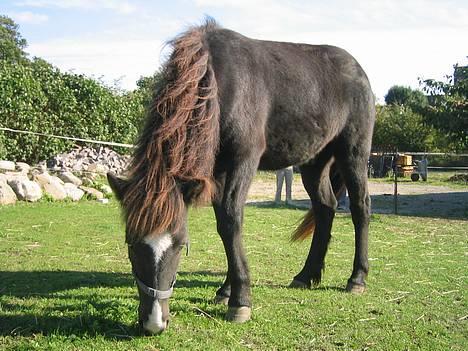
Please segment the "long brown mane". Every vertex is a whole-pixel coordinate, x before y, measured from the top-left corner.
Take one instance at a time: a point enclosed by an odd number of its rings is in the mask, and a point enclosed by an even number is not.
[[[199,190],[191,201],[197,203],[209,201],[213,194],[213,168],[219,141],[219,109],[217,83],[211,66],[209,50],[206,41],[206,33],[217,27],[214,21],[208,19],[204,25],[192,28],[168,43],[174,50],[163,68],[163,79],[157,91],[144,128],[141,133],[134,152],[133,161],[130,168],[127,189],[122,201],[127,225],[127,241],[136,241],[147,235],[156,235],[168,230],[177,230],[182,224],[186,210],[181,185],[186,184],[196,184]]]

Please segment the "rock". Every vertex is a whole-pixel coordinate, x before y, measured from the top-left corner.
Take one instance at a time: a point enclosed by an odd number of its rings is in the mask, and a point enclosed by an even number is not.
[[[8,185],[12,188],[16,195],[19,200],[24,200],[34,202],[38,200],[42,197],[42,193],[40,185],[37,183],[29,180],[19,178],[17,179],[13,179],[8,181]]]
[[[51,196],[55,200],[62,200],[66,198],[67,194],[63,186],[64,182],[56,176],[51,176],[49,173],[45,172],[43,173],[39,173],[34,175],[34,180],[40,185],[44,192]]]
[[[105,198],[100,199],[96,200],[100,203],[104,204],[108,204],[109,203],[109,199]]]
[[[12,161],[0,160],[0,170],[7,171],[15,171],[15,163]]]
[[[31,167],[29,164],[22,162],[17,162],[16,165],[16,169],[20,172],[24,174],[26,174],[30,171]]]
[[[66,198],[67,197],[67,193],[65,189],[60,180],[56,177],[51,177],[51,181],[42,185],[44,192],[51,196],[54,200],[62,200]]]
[[[82,180],[77,177],[72,173],[67,171],[68,172],[65,172],[59,173],[58,177],[64,181],[66,183],[71,183],[77,186],[79,186],[83,184]]]
[[[34,174],[33,179],[35,181],[40,185],[43,186],[46,184],[51,182],[51,178],[52,179],[50,174],[46,172],[42,172],[44,173],[38,173]]]
[[[104,198],[104,197],[103,193],[93,188],[84,186],[80,186],[79,188],[81,189],[87,194],[99,200],[100,199]]]
[[[15,193],[9,185],[4,181],[0,181],[0,205],[4,205],[17,203],[16,202],[17,198]]]
[[[21,172],[6,172],[3,176],[5,177],[6,181],[10,180],[17,179],[29,180],[28,175]]]
[[[65,182],[63,180],[56,176],[51,176],[51,180],[54,182],[56,182],[62,185],[64,185]]]
[[[79,189],[75,184],[67,182],[67,183],[64,184],[64,188],[68,197],[73,201],[79,201],[84,195],[85,194],[83,190]]]
[[[109,168],[99,163],[93,163],[88,166],[87,171],[89,172],[101,174],[105,174],[108,172]]]
[[[44,165],[47,164],[47,167],[54,170],[72,170],[76,172],[86,171],[87,170],[101,174],[111,171],[116,174],[121,174],[126,168],[130,160],[129,156],[120,155],[114,151],[106,147],[99,147],[95,149],[88,147],[77,147],[66,153],[59,154],[46,161],[40,163]]]

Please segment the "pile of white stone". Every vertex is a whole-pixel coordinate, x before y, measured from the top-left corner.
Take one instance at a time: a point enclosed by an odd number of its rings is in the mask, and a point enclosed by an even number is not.
[[[9,204],[14,204],[17,200],[34,202],[46,196],[54,200],[60,200],[69,199],[73,201],[79,201],[82,197],[86,195],[99,201],[106,202],[106,196],[112,192],[109,186],[95,181],[96,177],[100,174],[105,174],[105,170],[100,168],[98,172],[86,172],[86,175],[80,178],[75,175],[71,172],[65,169],[58,169],[48,170],[44,165],[36,167],[32,167],[26,163],[20,162],[4,161],[0,160],[0,205]]]
[[[107,147],[96,147],[98,148],[75,146],[75,148],[68,152],[57,155],[48,160],[41,163],[47,166],[46,167],[55,171],[90,172],[105,173],[110,171],[116,174],[120,174],[124,172],[127,167],[130,160],[130,156],[121,155]]]

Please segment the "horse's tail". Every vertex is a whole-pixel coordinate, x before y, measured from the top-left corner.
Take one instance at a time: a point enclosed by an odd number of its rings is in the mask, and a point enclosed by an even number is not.
[[[291,241],[302,241],[304,240],[313,234],[315,227],[315,218],[313,208],[311,208],[306,214],[303,218],[302,221],[292,234],[291,237]],[[334,194],[337,199],[340,197],[345,190],[345,186],[343,178],[339,172],[335,164],[333,164],[330,171],[330,178]]]
[[[206,24],[198,27],[193,27],[169,43],[173,51],[162,72],[162,80],[156,92],[153,105],[150,109],[147,121],[138,141],[130,171],[129,179],[132,184],[123,200],[127,222],[127,228],[141,236],[149,234],[158,234],[169,229],[175,230],[182,225],[185,203],[198,203],[210,201],[214,192],[213,169],[219,142],[219,107],[217,83],[212,65],[207,36],[209,32],[217,27],[215,21],[208,20]]]

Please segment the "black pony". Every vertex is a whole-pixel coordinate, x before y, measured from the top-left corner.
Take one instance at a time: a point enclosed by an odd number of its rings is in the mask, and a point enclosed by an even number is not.
[[[191,28],[171,42],[173,52],[164,67],[162,83],[156,88],[154,101],[136,147],[127,180],[108,174],[109,182],[121,202],[126,223],[126,241],[129,247],[129,256],[140,296],[139,319],[146,332],[159,333],[167,327],[169,315],[168,300],[171,294],[182,249],[187,242],[186,218],[189,205],[211,202],[215,212],[218,230],[226,251],[228,265],[226,281],[217,292],[216,302],[228,304],[227,320],[243,322],[251,318],[251,295],[249,271],[241,240],[244,205],[249,187],[257,169],[274,170],[297,164],[300,168],[302,179],[313,205],[292,237],[300,240],[313,232],[311,248],[303,269],[293,279],[291,287],[308,288],[320,281],[337,202],[335,197],[345,184],[349,192],[351,213],[355,229],[355,254],[353,270],[346,289],[352,292],[364,292],[368,265],[367,248],[368,244],[369,200],[367,181],[367,166],[375,115],[373,94],[365,73],[356,60],[345,51],[336,47],[254,40],[220,27],[210,19],[204,25]]]

